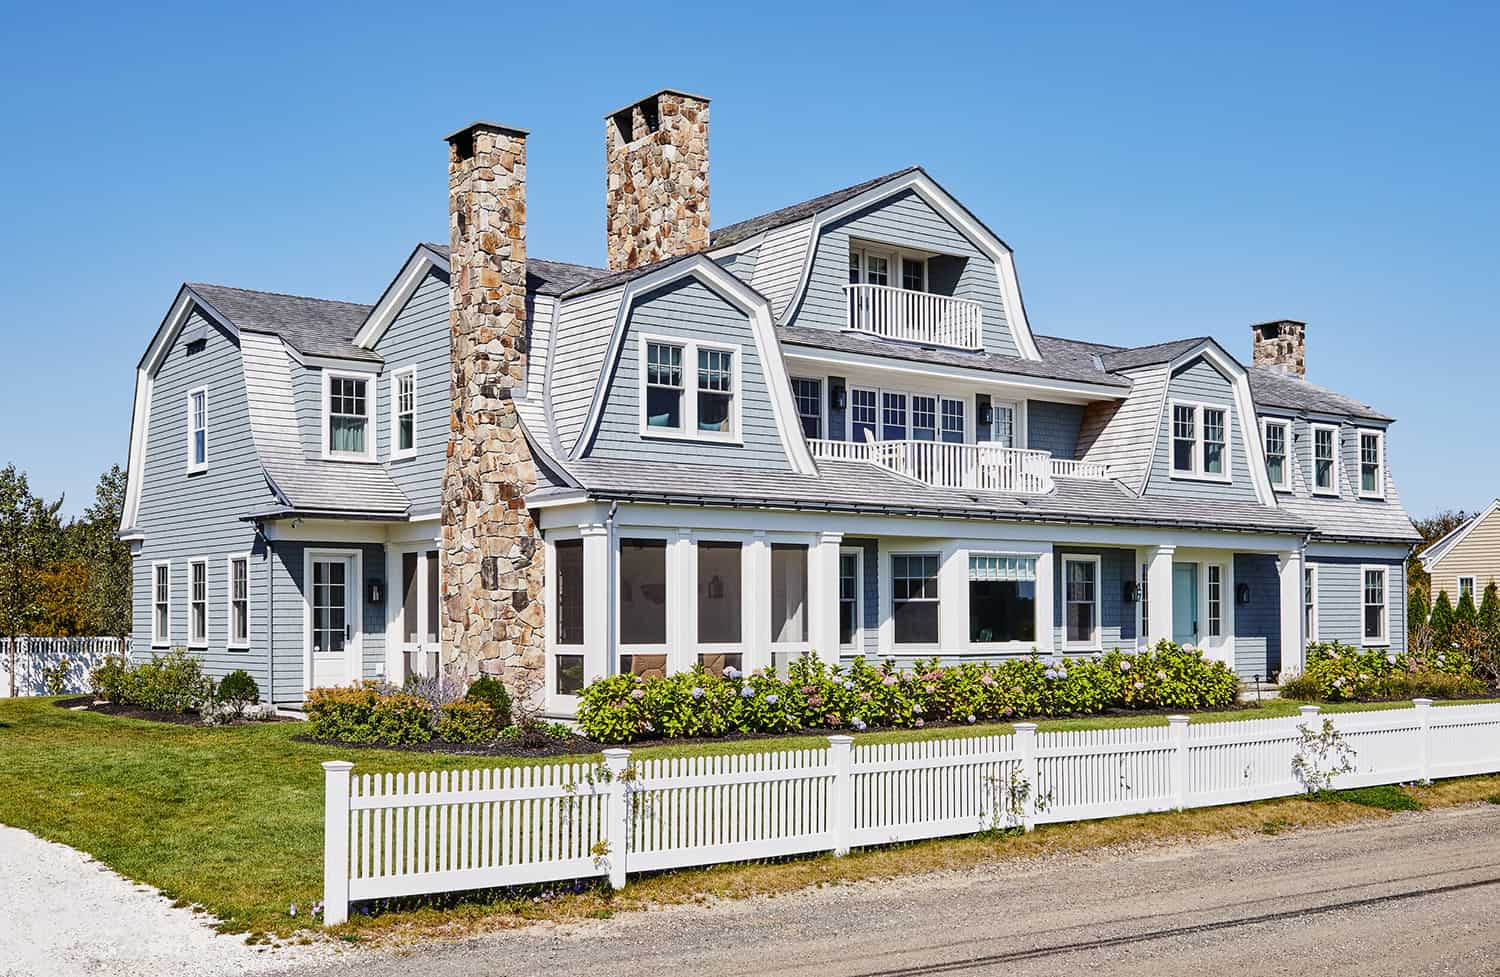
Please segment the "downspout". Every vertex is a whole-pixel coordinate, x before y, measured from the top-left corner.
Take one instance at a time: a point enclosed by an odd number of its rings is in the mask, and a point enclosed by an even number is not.
[[[606,521],[607,570],[606,619],[606,654],[608,658],[604,672],[606,676],[616,674],[618,669],[618,656],[614,653],[617,625],[618,603],[616,596],[617,583],[616,538],[616,530],[615,519],[619,504],[618,500],[611,502]]]

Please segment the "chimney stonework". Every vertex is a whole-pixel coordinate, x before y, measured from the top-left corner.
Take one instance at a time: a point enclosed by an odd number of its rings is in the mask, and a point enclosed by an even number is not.
[[[514,691],[539,689],[544,667],[543,550],[540,533],[523,497],[537,485],[536,468],[521,430],[511,391],[524,384],[528,336],[525,297],[525,130],[477,122],[449,136],[450,268],[450,429],[442,494],[442,662],[444,673],[471,679],[482,673],[500,677]]]
[[[607,261],[610,270],[624,270],[704,250],[708,247],[710,228],[708,139],[709,99],[665,89],[606,117],[607,229]]]
[[[1273,369],[1302,378],[1306,376],[1305,350],[1306,346],[1306,322],[1284,319],[1252,325],[1253,349],[1253,365]]]

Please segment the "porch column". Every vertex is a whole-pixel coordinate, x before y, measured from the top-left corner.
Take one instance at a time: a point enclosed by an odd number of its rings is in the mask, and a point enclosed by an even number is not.
[[[743,584],[746,597],[745,602],[746,613],[741,625],[745,651],[743,660],[745,672],[772,665],[770,624],[771,612],[771,564],[770,547],[765,531],[755,531],[746,549],[746,574]]]
[[[667,557],[668,607],[667,638],[667,674],[689,670],[697,661],[697,570],[696,551],[691,529],[679,528],[675,539],[669,540]]]
[[[833,665],[839,661],[839,645],[840,547],[843,537],[843,532],[819,532],[809,554],[809,637],[811,650],[824,662]]]
[[[1172,638],[1173,626],[1173,560],[1176,546],[1167,545],[1152,548],[1146,551],[1148,598],[1148,644],[1153,646],[1159,640]]]
[[[1304,666],[1306,638],[1303,634],[1304,618],[1303,605],[1304,555],[1300,549],[1276,554],[1279,579],[1280,605],[1281,665],[1282,673],[1288,676],[1301,673]]]
[[[580,526],[583,550],[584,638],[584,680],[586,684],[613,673],[617,667],[611,660],[612,650],[609,646],[609,614],[614,595],[609,592],[609,567],[612,556],[608,548],[608,534],[604,524],[589,524]],[[555,593],[551,606],[556,607]]]

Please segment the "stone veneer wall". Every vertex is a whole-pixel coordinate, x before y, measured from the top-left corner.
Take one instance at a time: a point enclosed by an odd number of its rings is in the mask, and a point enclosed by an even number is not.
[[[443,580],[442,661],[445,672],[471,679],[482,673],[500,676],[513,691],[539,692],[544,666],[543,550],[541,535],[523,496],[537,485],[537,473],[511,395],[524,382],[528,339],[525,310],[525,132],[478,122],[449,137],[451,397],[450,433],[442,496]]]
[[[1306,339],[1305,332],[1306,324],[1292,319],[1253,325],[1253,365],[1280,369],[1301,378],[1306,376],[1305,353]]]
[[[707,249],[710,231],[708,134],[709,110],[708,100],[666,90],[606,119],[607,181],[607,257],[610,270],[623,270]]]

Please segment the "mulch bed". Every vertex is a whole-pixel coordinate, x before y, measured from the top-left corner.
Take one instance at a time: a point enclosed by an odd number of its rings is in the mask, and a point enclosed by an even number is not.
[[[576,735],[563,739],[550,739],[543,743],[531,745],[505,740],[476,744],[435,741],[407,745],[356,744],[299,734],[292,737],[294,741],[344,748],[375,749],[415,753],[425,753],[484,757],[542,758],[592,754],[601,751],[606,746]]]
[[[170,724],[208,728],[196,711],[181,713],[145,709],[138,707],[95,700],[91,695],[57,700],[55,706],[72,711],[87,711],[126,718],[158,722]],[[276,717],[268,720],[241,720],[217,725],[246,725],[261,722],[297,721],[286,717]]]

